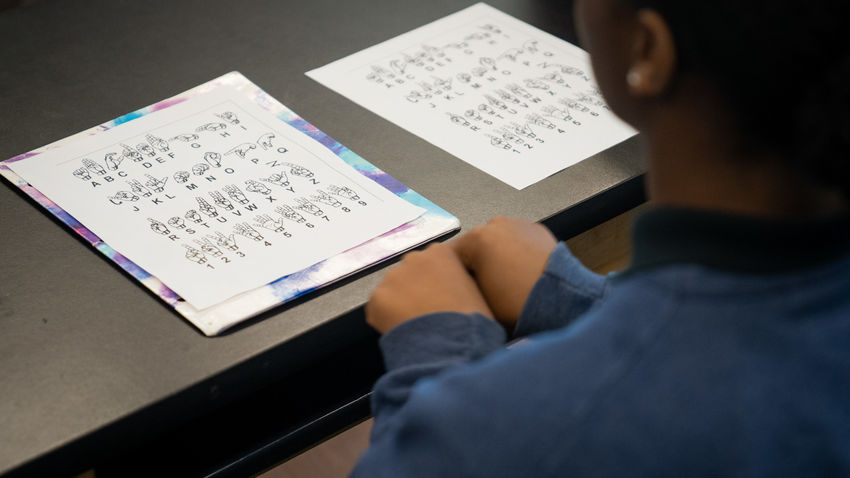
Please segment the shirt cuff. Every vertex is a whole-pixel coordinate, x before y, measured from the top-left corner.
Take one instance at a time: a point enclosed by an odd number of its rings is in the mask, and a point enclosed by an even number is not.
[[[396,326],[381,337],[379,343],[384,359],[387,372],[411,365],[421,365],[434,362],[445,362],[470,361],[482,357],[503,346],[506,340],[506,332],[497,322],[480,314],[465,314],[454,312],[441,312],[421,316]]]
[[[597,274],[589,270],[572,254],[564,243],[559,243],[550,256],[543,274],[535,284],[525,304],[514,333],[514,337],[522,337],[535,333],[564,327],[586,312],[604,297],[608,284],[607,276]]]

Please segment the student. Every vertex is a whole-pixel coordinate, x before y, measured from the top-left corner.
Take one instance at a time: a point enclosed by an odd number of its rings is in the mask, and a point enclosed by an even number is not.
[[[636,221],[633,243],[633,264],[623,273],[602,277],[587,270],[541,226],[514,219],[497,219],[449,243],[410,254],[388,272],[366,306],[367,321],[378,330],[388,372],[374,386],[372,443],[352,474],[361,477],[766,476],[850,476],[850,216],[846,215],[850,181],[850,47],[844,28],[850,18],[847,2],[780,0],[577,0],[575,14],[583,45],[590,51],[597,80],[612,109],[641,132],[648,156],[648,192],[655,207]],[[527,341],[505,350],[506,330]]]

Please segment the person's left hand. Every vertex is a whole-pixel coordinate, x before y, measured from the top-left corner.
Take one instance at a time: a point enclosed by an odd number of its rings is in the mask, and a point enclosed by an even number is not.
[[[375,289],[365,307],[366,321],[379,332],[385,333],[394,327],[413,318],[430,313],[451,311],[469,314],[479,313],[489,317],[493,316],[475,282],[451,248],[441,243],[435,243],[423,251],[412,252],[405,255],[400,262],[389,270],[383,280]]]

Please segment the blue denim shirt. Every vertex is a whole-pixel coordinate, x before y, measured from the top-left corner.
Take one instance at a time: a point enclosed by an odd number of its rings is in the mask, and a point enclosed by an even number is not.
[[[515,334],[528,338],[506,349],[503,328],[484,316],[450,313],[430,314],[400,325],[380,339],[388,371],[375,385],[372,405],[375,418],[370,447],[352,474],[358,477],[416,477],[711,476],[850,476],[850,267],[848,221],[764,224],[703,213],[659,210],[643,216],[636,226],[634,267],[619,276],[599,276],[584,268],[562,244],[553,252],[522,313]]]

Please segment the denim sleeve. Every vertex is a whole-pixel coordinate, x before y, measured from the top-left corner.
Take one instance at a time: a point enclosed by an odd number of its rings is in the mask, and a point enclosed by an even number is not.
[[[608,288],[608,277],[594,273],[588,269],[572,254],[564,243],[559,243],[550,256],[543,274],[534,286],[525,304],[514,333],[514,337],[522,337],[535,333],[560,328],[568,324],[583,314],[603,299]]]
[[[423,378],[435,375],[445,369],[480,358],[505,345],[506,337],[504,329],[493,320],[478,314],[469,315],[453,312],[445,312],[422,316],[399,325],[382,336],[379,343],[387,371],[375,384],[372,397],[372,411],[375,418],[372,434],[372,440],[379,438],[406,402],[414,384]]]

